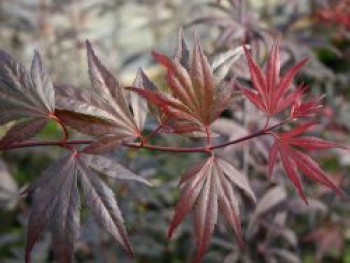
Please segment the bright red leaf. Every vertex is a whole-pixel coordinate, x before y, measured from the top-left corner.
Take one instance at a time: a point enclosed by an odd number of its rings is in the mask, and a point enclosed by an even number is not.
[[[277,39],[272,46],[269,56],[265,74],[263,71],[253,59],[248,51],[246,47],[244,47],[253,86],[252,90],[239,86],[243,94],[260,110],[271,116],[276,115],[290,106],[299,95],[300,91],[299,88],[291,90],[293,78],[306,63],[308,59],[305,59],[295,65],[286,72],[284,76],[280,76],[280,53],[279,48],[281,40]]]
[[[306,150],[315,150],[335,148],[346,148],[346,147],[314,137],[308,136],[300,136],[316,124],[314,123],[305,123],[288,132],[278,134],[274,134],[275,142],[270,150],[269,163],[269,175],[271,175],[278,154],[288,177],[293,183],[303,200],[307,203],[302,186],[301,178],[299,174],[299,171],[311,179],[322,184],[336,192],[338,195],[342,196],[343,194],[342,190],[332,181],[313,159],[303,152],[298,149],[299,148]]]

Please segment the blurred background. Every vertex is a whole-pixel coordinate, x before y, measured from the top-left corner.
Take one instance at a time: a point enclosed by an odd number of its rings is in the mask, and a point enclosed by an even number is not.
[[[83,88],[89,88],[85,43],[88,38],[96,48],[101,59],[126,86],[131,84],[139,67],[161,86],[163,82],[163,70],[152,61],[150,53],[153,49],[172,55],[178,42],[178,32],[181,27],[190,45],[193,30],[199,33],[209,58],[245,43],[251,44],[254,56],[263,65],[274,37],[282,35],[282,68],[287,68],[305,56],[310,58],[309,64],[303,69],[298,81],[310,84],[310,93],[325,94],[325,107],[319,117],[322,127],[319,131],[323,138],[350,144],[350,0],[147,0],[0,0],[0,48],[7,51],[28,66],[35,48],[40,51],[54,82],[68,84]],[[281,171],[277,170],[270,181],[266,175],[266,163],[270,141],[260,138],[253,142],[225,149],[223,155],[247,174],[258,199],[258,203],[253,205],[243,199],[241,213],[246,245],[242,251],[236,245],[233,234],[221,219],[203,262],[223,263],[278,262],[327,262],[350,263],[350,201],[348,197],[340,199],[323,187],[306,181],[305,189],[311,205],[305,206]],[[189,165],[200,158],[200,154],[189,155],[127,150],[123,149],[113,153],[122,163],[156,185],[151,189],[138,184],[110,181],[120,205],[136,256],[134,261],[128,258],[113,240],[97,226],[86,209],[82,209],[82,227],[76,250],[76,262],[100,262],[175,263],[190,262],[195,248],[191,221],[188,217],[170,242],[165,236],[178,196],[177,182],[180,175]],[[54,148],[32,148],[0,153],[0,262],[23,262],[27,219],[31,198],[20,198],[19,191],[39,176],[49,163],[60,155],[62,150]],[[252,106],[238,100],[214,125],[213,129],[226,138],[236,138],[259,127],[259,120]],[[312,155],[345,191],[350,195],[350,154],[344,151],[332,150]],[[53,262],[50,248],[50,235],[45,235],[33,251],[33,262]],[[171,145],[196,144],[196,139],[173,136],[155,138],[155,143]],[[244,80],[248,79],[244,57],[231,68],[227,81],[234,76]],[[55,125],[48,125],[39,137],[45,139],[59,137],[59,131]],[[149,129],[155,126],[155,121],[149,117]],[[1,136],[8,127],[0,127]]]

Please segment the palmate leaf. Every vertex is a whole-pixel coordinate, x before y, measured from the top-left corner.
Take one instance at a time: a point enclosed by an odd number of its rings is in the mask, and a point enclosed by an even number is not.
[[[334,191],[341,197],[343,194],[342,190],[334,183],[312,158],[297,148],[300,148],[306,150],[317,150],[335,148],[340,148],[347,149],[347,147],[331,142],[326,141],[318,138],[306,136],[300,136],[310,129],[315,126],[315,123],[307,122],[309,123],[304,123],[288,132],[278,134],[274,134],[275,141],[270,150],[269,161],[269,176],[271,176],[278,154],[288,177],[293,183],[302,199],[307,203],[306,197],[302,188],[302,184],[299,172],[300,171],[306,176],[313,180],[322,184]]]
[[[166,116],[169,128],[174,127],[173,132],[177,131],[176,127],[181,127],[186,132],[204,130],[204,127],[208,127],[220,114],[227,106],[232,99],[233,91],[232,86],[225,89],[220,89],[215,81],[213,70],[210,65],[207,58],[204,54],[199,40],[195,38],[191,56],[189,54],[187,46],[180,33],[178,52],[174,60],[157,52],[153,52],[153,56],[157,62],[164,66],[167,70],[167,75],[166,77],[169,89],[168,93],[159,90],[149,89],[140,89],[136,87],[129,87],[128,89],[147,99],[149,103],[157,106],[159,111]]]
[[[31,185],[30,192],[34,191],[34,198],[29,218],[26,250],[25,257],[25,262],[30,262],[30,254],[35,244],[38,240],[45,228],[49,228],[53,235],[53,247],[59,252],[54,254],[59,262],[72,262],[72,253],[74,249],[74,243],[79,226],[77,218],[79,198],[77,194],[76,169],[76,163],[73,155],[68,155],[57,162],[46,170],[42,176]],[[57,217],[60,219],[58,222]]]
[[[10,55],[0,49],[0,126],[10,121],[26,118],[26,120],[14,126],[10,130],[0,142],[1,148],[5,148],[10,145],[30,138],[43,128],[49,119],[53,117],[55,106],[55,93],[49,76],[41,60],[39,53],[35,51],[30,73],[19,63],[14,60]]]
[[[60,86],[57,99],[58,109],[57,113],[64,123],[80,132],[90,135],[98,136],[97,140],[88,146],[85,151],[87,153],[102,153],[116,148],[127,140],[132,140],[139,137],[143,128],[147,114],[147,105],[143,98],[137,98],[134,94],[131,98],[130,104],[132,111],[130,111],[129,104],[124,95],[123,88],[116,79],[100,61],[97,57],[90,43],[87,40],[87,53],[89,69],[92,90],[80,90],[65,86]],[[143,73],[139,72],[134,84],[141,89],[144,83]],[[83,127],[89,125],[91,121],[96,126],[89,128]]]
[[[233,229],[240,245],[244,244],[241,231],[239,212],[239,205],[234,192],[234,186],[235,186],[247,193],[250,198],[255,201],[254,195],[246,178],[227,162],[217,157],[210,157],[205,162],[201,162],[195,165],[183,175],[180,182],[181,190],[180,198],[176,206],[176,210],[169,228],[168,236],[171,237],[178,226],[189,212],[194,209],[194,223],[195,235],[197,243],[197,253],[193,262],[199,262],[203,256],[205,251],[209,245],[210,239],[216,223],[219,209],[223,212],[224,217]]]
[[[111,189],[107,187],[103,181],[97,177],[97,174],[90,170],[88,168],[83,162],[80,162],[79,169],[81,175],[80,179],[82,184],[83,190],[85,196],[86,202],[97,222],[117,241],[118,241],[130,256],[133,254],[131,246],[128,240],[126,231],[123,223],[123,219],[121,213],[117,204],[114,198],[114,195]]]
[[[291,91],[293,79],[300,69],[307,63],[307,59],[302,60],[287,71],[284,76],[280,76],[280,53],[279,49],[280,43],[280,39],[278,38],[273,45],[270,52],[265,73],[262,70],[253,59],[248,50],[244,47],[245,54],[247,59],[248,65],[253,86],[253,91],[242,86],[239,87],[244,95],[260,110],[271,116],[275,115],[289,107],[299,98],[304,88],[300,87]]]
[[[82,187],[86,202],[97,222],[120,243],[129,255],[132,255],[132,250],[123,223],[123,219],[111,189],[99,177],[95,171],[104,173],[114,178],[131,180],[135,180],[150,185],[147,181],[137,176],[117,163],[107,158],[99,156],[91,156],[83,154],[72,153],[56,162],[45,171],[43,175],[33,182],[27,191],[34,194],[34,198],[29,218],[26,252],[25,257],[26,262],[30,262],[30,255],[34,245],[47,227],[52,234],[54,255],[56,260],[61,263],[73,262],[74,244],[80,227],[79,214],[80,202],[78,186],[78,180]]]

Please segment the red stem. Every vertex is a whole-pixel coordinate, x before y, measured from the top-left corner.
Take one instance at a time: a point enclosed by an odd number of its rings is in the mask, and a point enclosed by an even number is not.
[[[207,148],[210,149],[211,145],[211,141],[210,130],[208,126],[205,126],[206,137],[207,141]]]
[[[144,143],[148,142],[151,138],[152,138],[164,127],[163,124],[159,124],[155,130],[154,130],[141,141]]]
[[[65,145],[72,145],[89,144],[93,141],[90,140],[74,140],[70,141],[27,141],[22,143],[14,144],[8,147],[3,148],[0,150],[9,150],[19,148],[37,147],[44,146],[58,146],[65,147]]]
[[[161,151],[168,152],[190,153],[197,152],[201,152],[208,153],[208,149],[204,147],[198,147],[184,148],[172,147],[160,146],[145,144],[142,145],[137,143],[123,143],[123,145],[127,147],[140,149],[141,148],[145,148],[145,149]]]
[[[270,131],[284,124],[285,121],[264,130],[262,130],[240,138],[216,145],[208,147],[207,145],[203,147],[180,148],[176,147],[171,147],[152,145],[148,144],[132,143],[128,143],[126,142],[122,144],[127,147],[140,149],[141,148],[152,150],[168,152],[190,153],[193,152],[212,153],[213,150],[225,147],[231,145],[240,143],[259,136],[269,134],[269,130]],[[92,140],[74,140],[68,141],[63,140],[59,141],[29,141],[12,145],[6,148],[0,150],[9,150],[19,148],[35,147],[44,146],[58,146],[67,148],[71,149],[70,145],[74,145],[89,144],[93,142]]]
[[[63,140],[66,141],[68,140],[69,136],[68,131],[66,127],[61,121],[61,120],[58,119],[58,122],[57,122],[62,129],[63,133]]]
[[[67,141],[69,137],[69,135],[68,131],[66,127],[59,117],[54,114],[55,113],[50,113],[49,117],[55,121],[60,127],[61,128],[63,133],[63,137],[62,141]]]
[[[264,129],[246,136],[242,137],[238,139],[229,141],[221,144],[216,145],[211,147],[210,150],[214,150],[216,149],[225,147],[233,144],[237,144],[239,143],[262,135],[269,134],[269,130],[270,131],[284,124],[287,121],[283,121],[283,122],[277,124],[266,129]]]

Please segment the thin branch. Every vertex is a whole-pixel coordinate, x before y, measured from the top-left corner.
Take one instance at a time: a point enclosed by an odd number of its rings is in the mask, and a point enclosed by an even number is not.
[[[155,130],[154,130],[142,140],[142,143],[146,143],[147,142],[157,134],[164,126],[163,124],[159,124]]]
[[[123,145],[127,147],[140,149],[142,148],[152,150],[167,152],[189,153],[197,152],[210,153],[210,151],[205,147],[197,147],[185,148],[171,147],[161,146],[146,144],[140,145],[142,144],[136,143],[123,143]]]
[[[21,143],[14,144],[7,147],[2,148],[1,150],[8,150],[22,148],[34,147],[49,146],[56,146],[65,147],[65,145],[74,145],[89,144],[93,141],[89,140],[74,140],[70,141],[28,141]]]
[[[186,148],[172,147],[152,145],[148,144],[136,143],[130,143],[124,142],[123,145],[127,147],[139,149],[146,149],[158,151],[168,152],[189,153],[198,152],[207,153],[211,154],[213,150],[225,147],[231,145],[240,143],[259,136],[269,134],[269,130],[270,131],[284,124],[286,121],[280,123],[270,127],[267,129],[256,132],[240,138],[235,140],[230,141],[209,147],[207,145],[203,147],[194,147]],[[48,146],[58,146],[71,149],[70,145],[76,145],[89,144],[93,142],[92,140],[73,140],[69,141],[62,140],[58,141],[28,141],[12,145],[0,150],[9,150],[13,149],[33,147]]]
[[[264,126],[263,130],[266,130],[269,124],[270,120],[270,116],[267,116],[266,122]]]
[[[51,119],[52,119],[59,125],[61,129],[63,134],[63,138],[62,141],[67,141],[69,137],[69,134],[67,128],[58,116],[57,116],[53,113],[49,115]]]
[[[213,150],[225,147],[231,145],[240,143],[248,140],[262,135],[269,134],[269,130],[270,131],[274,129],[283,125],[286,121],[284,121],[282,122],[277,124],[266,129],[264,129],[254,133],[248,135],[234,140],[219,144],[211,147],[210,149]]]
[[[206,141],[207,145],[206,145],[209,150],[211,146],[211,137],[210,130],[208,126],[205,126],[206,137],[207,143]]]

